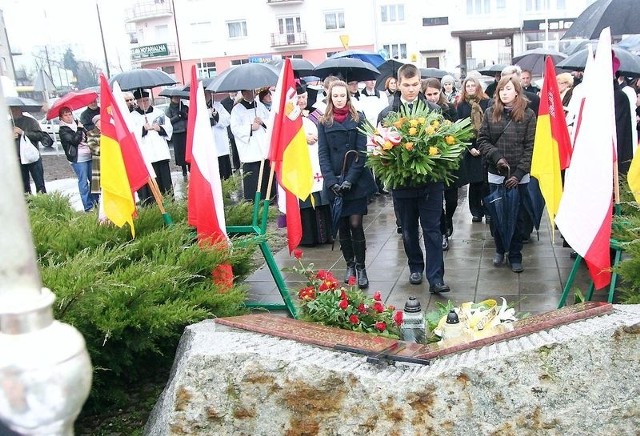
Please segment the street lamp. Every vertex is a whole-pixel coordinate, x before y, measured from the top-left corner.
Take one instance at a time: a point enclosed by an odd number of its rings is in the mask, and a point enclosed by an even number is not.
[[[0,421],[12,430],[22,435],[73,435],[73,424],[89,394],[92,376],[92,368],[84,339],[75,328],[54,320],[52,307],[55,297],[51,291],[42,287],[29,225],[29,220],[15,153],[15,142],[13,138],[3,92],[0,87],[0,152],[8,158],[0,160],[0,183],[4,188],[0,200],[0,296]]]

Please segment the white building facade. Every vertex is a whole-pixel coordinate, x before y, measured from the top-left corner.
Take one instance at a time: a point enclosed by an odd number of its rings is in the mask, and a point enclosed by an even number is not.
[[[509,63],[512,57],[528,49],[544,47],[560,50],[568,43],[559,40],[572,22],[593,0],[389,0],[346,1],[342,0],[247,0],[225,1],[195,0],[142,0],[126,11],[126,26],[132,42],[131,60],[134,67],[161,68],[184,83],[192,65],[197,64],[200,77],[212,77],[232,65],[248,62],[261,62],[280,57],[294,57],[305,58],[316,64],[346,47],[378,52],[388,57],[414,63],[421,67],[437,67],[460,74],[493,63]]]

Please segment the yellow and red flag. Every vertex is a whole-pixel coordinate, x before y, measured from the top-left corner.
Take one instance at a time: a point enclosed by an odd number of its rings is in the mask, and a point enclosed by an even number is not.
[[[290,59],[285,59],[283,67],[276,89],[273,107],[274,113],[271,128],[271,138],[269,158],[274,168],[279,183],[286,193],[286,212],[288,243],[290,253],[298,246],[302,236],[302,229],[298,199],[304,200],[308,198],[312,191],[313,183],[313,174],[309,151],[302,123],[302,112],[297,103],[296,85]]]
[[[555,75],[555,70],[552,58],[548,56],[546,60],[544,81],[540,96],[540,103],[536,129],[531,169],[531,176],[535,177],[539,182],[540,189],[545,200],[551,226],[553,230],[555,216],[558,210],[562,193],[561,171],[569,166],[572,148],[559,91]]]
[[[136,237],[133,222],[133,217],[135,213],[135,203],[134,192],[146,184],[149,179],[149,173],[134,135],[128,128],[123,114],[112,93],[106,78],[102,74],[100,78],[101,96],[101,107],[100,170],[100,183],[105,216],[117,226],[122,227],[125,223],[129,223],[132,237]]]

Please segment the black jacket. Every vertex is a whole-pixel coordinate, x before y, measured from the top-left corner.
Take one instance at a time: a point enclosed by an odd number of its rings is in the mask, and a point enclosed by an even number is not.
[[[80,121],[83,125],[87,132],[95,128],[95,124],[93,123],[93,119],[96,115],[100,115],[100,108],[92,109],[88,107],[80,114]]]
[[[60,141],[68,161],[71,162],[77,162],[78,154],[78,147],[80,143],[86,140],[86,130],[83,128],[78,128],[75,132],[67,126],[60,126],[59,133]]]
[[[48,134],[42,131],[38,122],[33,118],[26,116],[21,116],[21,117],[13,119],[14,126],[23,130],[24,134],[36,147],[39,142],[41,142],[45,145],[51,145],[53,142]],[[20,137],[15,139],[17,155],[20,156]]]
[[[381,111],[378,116],[377,124],[380,124],[385,117],[391,112],[398,112],[402,103],[401,100],[401,93],[399,92],[394,93],[393,102],[386,108]],[[426,98],[423,93],[419,93],[417,99],[417,100],[421,101],[426,104],[427,108],[431,110],[438,110],[441,108],[437,105],[433,104],[426,100]]]
[[[526,108],[523,121],[513,121],[506,112],[498,122],[492,121],[494,108],[493,105],[485,111],[481,128],[478,134],[477,145],[488,164],[488,171],[493,174],[500,174],[496,166],[497,161],[504,157],[510,167],[510,175],[515,177],[519,180],[530,171],[536,125],[536,117],[532,109]]]
[[[188,106],[187,106],[180,102],[179,104],[170,103],[169,107],[165,111],[166,116],[170,119],[173,127],[173,133],[185,133],[187,129]]]
[[[343,123],[334,122],[330,125],[318,123],[318,148],[319,162],[325,185],[328,190],[332,186],[346,180],[352,183],[351,189],[342,195],[346,201],[366,197],[376,192],[377,188],[371,172],[365,167],[366,157],[366,136],[358,132],[358,128],[362,127],[365,119],[364,114],[360,113],[360,120],[357,122],[349,115]],[[350,150],[355,150],[357,154],[351,153],[347,156],[344,179],[340,178],[346,153]]]

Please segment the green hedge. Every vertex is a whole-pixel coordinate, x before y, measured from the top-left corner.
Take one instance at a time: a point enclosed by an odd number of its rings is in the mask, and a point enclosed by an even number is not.
[[[90,409],[126,403],[126,387],[132,383],[153,378],[157,371],[166,371],[173,360],[177,344],[186,326],[208,318],[245,314],[246,288],[236,285],[227,292],[216,285],[210,276],[214,267],[222,263],[231,263],[238,284],[253,269],[251,260],[256,244],[248,238],[234,238],[233,250],[203,249],[196,243],[194,231],[186,223],[186,204],[182,201],[166,201],[165,205],[175,224],[170,227],[164,225],[158,207],[140,208],[135,222],[136,238],[132,239],[127,224],[121,229],[109,224],[99,224],[96,213],[82,213],[72,210],[66,197],[56,194],[30,196],[29,207],[32,228],[43,284],[55,293],[54,318],[76,327],[84,336],[94,369],[94,378],[89,405]],[[246,224],[250,221],[252,205],[243,202],[226,208],[234,221],[227,224]]]

